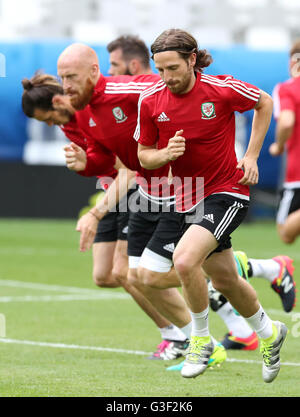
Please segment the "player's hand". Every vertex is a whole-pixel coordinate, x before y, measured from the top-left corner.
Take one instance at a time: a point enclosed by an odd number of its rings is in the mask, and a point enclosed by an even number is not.
[[[79,219],[77,223],[76,230],[76,231],[80,232],[80,239],[79,248],[81,252],[84,252],[88,250],[92,247],[95,237],[97,230],[98,224],[98,220],[94,215],[89,212],[88,212]]]
[[[247,157],[246,156],[240,160],[237,166],[237,168],[241,169],[244,171],[244,175],[239,182],[239,184],[246,185],[255,185],[258,183],[259,177],[259,173],[256,159]]]
[[[269,148],[269,153],[273,156],[277,156],[281,155],[284,151],[284,146],[281,146],[277,143],[275,142],[271,144]]]
[[[178,130],[180,131],[176,131],[175,136],[169,139],[167,149],[169,160],[175,160],[179,157],[183,155],[185,151],[185,138],[181,135],[183,134],[183,130]]]
[[[72,142],[64,147],[65,155],[65,159],[68,169],[78,172],[78,171],[82,171],[86,168],[87,160],[86,154],[84,150],[83,149]]]

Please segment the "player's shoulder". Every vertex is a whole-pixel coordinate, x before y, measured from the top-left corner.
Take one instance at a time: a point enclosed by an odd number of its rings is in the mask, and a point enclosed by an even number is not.
[[[159,95],[161,97],[162,95],[167,94],[167,89],[166,85],[163,80],[159,77],[157,81],[150,86],[141,93],[139,101],[141,102],[148,103],[155,101]]]
[[[250,85],[250,83],[236,78],[232,75],[229,74],[213,75],[202,73],[200,77],[200,83],[203,83],[207,85],[211,85],[217,87],[221,89],[224,87],[230,87],[234,86],[236,87],[244,85]]]
[[[128,75],[108,76],[104,77],[106,86],[106,88],[128,86],[134,86],[143,88],[147,88],[147,87],[152,85],[157,82],[160,78],[158,75],[154,74],[143,74],[139,75],[135,75],[135,76]]]
[[[300,81],[299,83],[300,78],[298,77],[296,78],[290,78],[283,82],[279,83],[278,84],[278,90],[282,91],[280,92],[288,91],[292,92],[297,91],[299,94],[300,85]]]
[[[200,84],[201,83],[217,85],[225,84],[229,82],[231,82],[236,79],[232,76],[233,75],[228,74],[210,75],[212,74],[201,73],[199,77]]]

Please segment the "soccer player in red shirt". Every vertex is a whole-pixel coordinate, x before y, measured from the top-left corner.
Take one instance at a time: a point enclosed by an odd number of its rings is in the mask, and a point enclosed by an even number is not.
[[[91,174],[94,169],[94,175],[104,173],[103,159],[107,153],[114,156],[110,149],[105,148],[99,141],[93,141],[89,134],[89,129],[94,128],[95,122],[91,122],[90,112],[88,114],[87,125],[84,129],[84,135],[77,122],[78,115],[82,112],[76,112],[70,122],[66,123],[68,119],[70,120],[72,109],[67,114],[67,109],[60,107],[60,111],[53,109],[52,102],[56,100],[53,97],[55,93],[61,93],[59,89],[60,85],[56,86],[56,91],[52,92],[51,99],[48,97],[43,101],[43,106],[38,99],[36,103],[34,97],[30,101],[30,111],[25,113],[49,124],[56,124],[65,123],[63,129],[69,138],[77,143],[84,149],[85,145],[76,139],[79,132],[83,137],[88,138],[87,142],[94,145],[91,149],[89,146],[86,153],[90,156],[92,151],[92,160],[90,157],[85,172],[81,169],[81,173],[92,175]],[[154,308],[152,304],[139,290],[133,286],[131,282],[122,282],[125,289],[132,295],[135,300],[143,309],[155,322],[160,329],[169,328],[164,332],[168,334],[170,339],[171,333],[174,339],[177,333],[182,337],[186,336],[175,327],[171,332],[171,322],[164,317]],[[183,321],[184,325],[190,321],[190,316],[184,301],[178,291],[175,289],[162,291],[152,290],[158,293],[156,297],[163,305],[165,297],[169,300],[170,307],[174,310],[176,305],[177,318],[179,315],[180,325]],[[134,153],[130,152],[130,145],[128,149],[129,160],[127,165],[137,166],[141,169],[137,156],[137,145],[130,134],[130,142],[134,148]],[[96,208],[96,216],[88,214],[84,217],[95,219],[95,223],[98,224],[98,218],[103,216],[103,212],[100,213]],[[135,116],[132,126],[132,132],[134,129],[136,120]],[[127,156],[125,150],[121,154],[126,160]],[[136,116],[137,100],[136,100],[134,112]],[[102,132],[98,128],[97,133]],[[93,160],[96,154],[97,160]],[[38,86],[39,91],[43,90]],[[121,97],[125,96],[121,92]],[[178,298],[178,308],[176,302]],[[99,161],[99,166],[96,162]]]
[[[109,75],[115,76],[120,75],[131,75],[152,74],[152,70],[150,64],[150,56],[148,47],[139,37],[131,35],[123,35],[113,40],[106,46],[109,53],[109,57],[110,67],[108,71]]]
[[[101,175],[100,179],[111,180],[115,179],[105,196],[98,204],[102,218],[99,223],[96,237],[93,247],[93,279],[98,286],[109,287],[118,287],[122,285],[144,311],[156,324],[160,328],[166,328],[170,331],[170,321],[160,315],[139,290],[127,280],[128,259],[126,251],[116,250],[116,241],[121,240],[127,243],[127,236],[116,236],[112,229],[114,226],[110,214],[104,215],[108,208],[113,208],[110,203],[115,199],[114,184],[131,178],[131,172],[126,176],[128,170],[124,170],[124,166],[117,161],[115,155],[102,146],[100,142],[95,142],[89,137],[83,134],[76,121],[77,113],[73,114],[73,108],[53,109],[52,102],[56,94],[62,94],[62,88],[57,79],[49,74],[37,74],[31,80],[23,79],[24,92],[22,99],[23,112],[29,117],[33,117],[50,125],[58,125],[72,143],[72,147],[78,151],[89,149],[90,161],[89,170],[94,170],[95,175]],[[128,210],[116,214],[122,219],[117,223],[124,223],[123,218],[128,216]],[[115,169],[122,166],[120,180]],[[96,153],[98,165],[93,164],[93,157]],[[83,170],[78,173],[84,175],[89,174]],[[126,264],[122,263],[125,256]],[[177,333],[175,328],[172,333]],[[121,272],[117,272],[119,266]]]
[[[296,240],[300,233],[300,166],[299,162],[300,148],[300,69],[299,65],[300,53],[300,40],[297,40],[292,46],[290,52],[290,59],[289,63],[291,78],[284,82],[277,84],[273,91],[274,103],[274,116],[277,122],[275,142],[269,148],[271,155],[276,156],[283,154],[286,149],[286,168],[280,202],[277,215],[277,228],[280,239],[287,244],[291,244]],[[287,286],[292,284],[288,281]]]
[[[171,163],[177,202],[177,211],[182,213],[184,234],[177,246],[173,256],[175,268],[181,279],[186,301],[191,311],[192,321],[192,335],[188,355],[181,372],[184,377],[194,377],[204,372],[214,347],[208,328],[208,298],[206,281],[201,266],[210,277],[214,287],[221,292],[247,321],[260,337],[263,356],[263,378],[266,383],[275,379],[280,369],[279,351],[287,333],[287,327],[282,322],[272,322],[260,304],[253,288],[238,275],[231,246],[230,235],[239,225],[245,217],[249,202],[249,185],[255,185],[258,181],[257,159],[272,116],[272,100],[268,94],[249,84],[235,79],[231,76],[211,76],[202,74],[203,69],[211,64],[211,58],[206,51],[198,49],[197,41],[188,33],[179,29],[172,29],[162,33],[155,41],[151,48],[156,68],[165,83],[142,93],[139,102],[139,114],[135,137],[139,144],[138,154],[142,166],[151,170]],[[250,143],[243,159],[238,163],[234,152],[235,130],[234,111],[243,111],[255,109]]]

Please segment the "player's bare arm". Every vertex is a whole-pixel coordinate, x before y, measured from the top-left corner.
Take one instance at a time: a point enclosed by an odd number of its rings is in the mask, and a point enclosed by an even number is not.
[[[289,138],[292,134],[295,123],[295,115],[294,111],[290,110],[283,110],[280,114],[276,126],[275,142],[270,145],[269,151],[272,156],[278,156],[283,153],[285,148],[285,144]]]
[[[98,222],[116,205],[127,192],[129,188],[133,185],[135,177],[135,172],[128,169],[122,164],[117,157],[116,166],[120,167],[118,174],[114,181],[112,182],[104,196],[91,210],[80,218],[75,229],[81,233],[80,240],[80,251],[83,252],[90,249],[94,241],[97,230]]]
[[[180,130],[175,133],[174,137],[170,138],[167,147],[158,150],[155,145],[151,146],[138,145],[138,156],[141,166],[146,169],[156,169],[167,164],[168,163],[175,160],[184,154],[185,150],[185,139],[182,135],[184,130]]]
[[[254,185],[258,183],[259,177],[257,162],[261,149],[262,145],[270,124],[273,110],[273,101],[270,95],[263,91],[261,91],[260,98],[254,109],[254,116],[253,118],[251,134],[248,147],[244,156],[238,163],[237,167],[243,169],[244,173],[243,178],[238,182],[244,185]]]

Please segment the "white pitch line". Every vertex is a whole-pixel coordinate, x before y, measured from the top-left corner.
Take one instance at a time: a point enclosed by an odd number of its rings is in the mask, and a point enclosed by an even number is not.
[[[151,352],[147,352],[143,351],[112,348],[97,347],[93,346],[89,346],[70,344],[59,343],[41,342],[22,340],[4,338],[0,338],[0,343],[15,344],[27,345],[34,346],[45,347],[58,348],[78,350],[84,350],[101,351],[117,353],[123,353],[128,354],[141,355],[145,356],[151,354]],[[227,358],[226,361],[230,362],[234,362],[254,364],[260,364],[263,362],[256,360],[247,360],[231,358]],[[285,362],[281,362],[281,365],[290,366],[300,366],[300,363]]]
[[[99,293],[98,295],[94,294],[81,294],[83,295],[77,294],[58,295],[52,296],[53,295],[37,296],[29,296],[31,295],[25,296],[0,296],[0,303],[21,302],[40,302],[73,301],[99,300],[103,300],[108,299],[108,300],[115,299],[128,300],[129,298],[127,294],[117,293],[119,292],[111,293]]]
[[[23,340],[10,339],[4,338],[0,338],[0,343],[17,344],[44,347],[59,348],[68,349],[83,350],[102,351],[118,353],[122,353],[138,355],[148,355],[152,352],[147,352],[135,350],[130,350],[113,348],[109,348],[90,346],[79,345],[59,343],[39,342]]]
[[[116,291],[100,289],[94,289],[75,287],[55,285],[50,284],[36,283],[21,281],[10,280],[0,279],[0,286],[3,286],[17,288],[23,288],[35,290],[50,291],[68,293],[74,294],[78,294],[78,297],[74,296],[73,300],[88,299],[131,299],[129,294]],[[19,301],[23,301],[20,299],[24,297],[24,301],[42,301],[43,296],[39,297],[32,297],[32,300],[26,296],[22,297],[0,297],[0,302]],[[66,296],[65,300],[61,299],[57,296],[54,296],[52,300],[45,298],[45,301],[55,301],[55,297],[57,297],[57,301],[68,301],[73,298]]]

